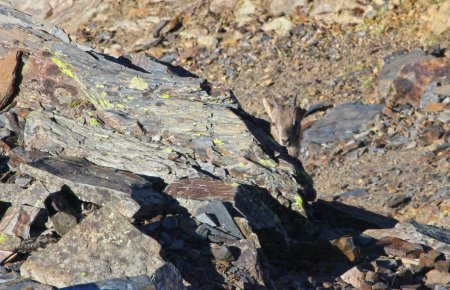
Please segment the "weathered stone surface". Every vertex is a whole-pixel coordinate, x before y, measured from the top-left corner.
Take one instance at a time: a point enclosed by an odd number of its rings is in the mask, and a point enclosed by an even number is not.
[[[8,54],[2,59],[0,59],[0,111],[8,104],[11,99],[13,94],[16,87],[15,85],[16,79],[16,71],[20,64],[21,52],[19,51],[13,51]]]
[[[377,114],[381,113],[382,109],[382,105],[364,105],[358,102],[353,102],[337,106],[329,111],[324,117],[314,123],[309,129],[305,130],[303,137],[303,144],[306,145],[309,143],[320,144],[332,142],[341,141],[351,137],[367,126]]]
[[[401,257],[405,257],[415,259],[419,258],[420,254],[424,252],[423,246],[419,244],[413,243],[408,242],[398,238],[389,237],[385,237],[377,241],[377,245],[382,246],[384,249],[385,254],[390,255]]]
[[[437,270],[434,269],[434,270],[429,271],[426,275],[427,278],[426,283],[427,286],[431,287],[435,285],[446,285],[450,284],[450,273],[448,272],[441,272]]]
[[[164,203],[164,200],[160,193],[152,188],[152,183],[143,178],[131,173],[95,165],[83,159],[75,158],[44,158],[30,164],[21,164],[20,167],[21,172],[27,173],[43,182],[50,191],[60,191],[65,185],[76,195],[82,200],[102,206],[111,201],[128,200],[135,200],[145,209],[146,213],[153,212],[162,207]]]
[[[351,262],[355,262],[361,258],[362,256],[360,248],[357,246],[355,244],[352,237],[343,237],[330,241],[332,245],[339,249],[349,260]]]
[[[349,284],[358,289],[360,289],[362,282],[364,282],[365,274],[356,266],[350,269],[340,276],[341,279],[345,282]]]
[[[156,271],[151,277],[144,275],[126,278],[108,280],[85,284],[66,287],[60,289],[69,290],[82,290],[115,289],[140,290],[154,289],[157,290],[173,289],[177,290],[186,289],[178,282],[182,279],[175,267],[171,264],[167,263]]]
[[[310,15],[315,18],[328,23],[353,24],[362,22],[364,16],[375,9],[370,5],[363,5],[360,1],[332,0],[320,0],[314,2],[311,8]]]
[[[2,184],[0,190],[0,201],[3,202],[11,203],[11,205],[20,205],[24,204],[33,206],[35,207],[44,208],[44,202],[50,193],[44,185],[40,182],[33,182],[27,189],[23,189],[19,186],[15,184]]]
[[[231,202],[233,199],[234,188],[230,185],[226,184],[222,181],[209,178],[191,178],[189,179],[184,179],[178,180],[170,184],[166,187],[165,191],[179,202],[181,206],[186,208],[190,212],[195,213],[196,208],[200,206],[202,202],[208,201],[212,199]]]
[[[234,98],[210,96],[204,89],[203,80],[169,69],[157,69],[149,71],[137,69],[124,59],[116,59],[91,51],[86,52],[73,43],[61,31],[47,24],[42,24],[25,14],[0,6],[2,21],[8,28],[2,30],[1,41],[11,43],[12,47],[0,48],[0,55],[5,55],[17,46],[27,50],[27,56],[24,60],[19,94],[14,99],[17,109],[32,110],[25,118],[24,143],[28,150],[34,149],[61,156],[84,158],[97,165],[125,170],[163,180],[168,183],[184,178],[197,177],[205,173],[212,175],[228,183],[239,182],[257,185],[268,189],[275,196],[279,196],[279,189],[289,205],[298,194],[312,187],[311,180],[305,180],[306,174],[298,162],[295,172],[287,172],[278,167],[278,163],[266,154],[267,150],[283,152],[281,147],[271,142],[269,137],[242,111]],[[131,126],[129,131],[121,124],[122,116],[126,116],[126,123]],[[156,67],[162,65],[154,61]]]
[[[47,246],[44,250],[34,253],[21,267],[21,273],[22,277],[33,279],[42,283],[59,287],[64,287],[110,279],[146,275],[150,277],[157,274],[158,270],[168,266],[159,255],[161,249],[159,244],[153,239],[140,233],[111,203],[90,215],[77,226],[61,238],[58,243]],[[176,290],[182,281],[176,279],[170,282],[172,277],[180,277],[176,273],[164,276],[166,285],[173,285]],[[173,267],[170,272],[177,272]]]
[[[265,271],[263,266],[265,259],[260,249],[260,245],[256,244],[255,246],[255,242],[250,240],[240,240],[233,243],[228,244],[229,247],[235,247],[240,250],[240,254],[236,261],[231,262],[236,266],[244,269],[257,281],[259,285],[267,287],[266,289],[273,289],[270,287],[273,287],[266,271]]]
[[[20,244],[21,242],[21,240],[18,236],[2,233],[0,235],[0,250],[5,251],[10,251],[12,252],[16,250]]]
[[[207,214],[215,216],[219,224],[216,228],[236,238],[242,239],[243,237],[239,229],[236,225],[231,215],[226,207],[222,202],[213,200],[215,201],[211,201],[197,209],[195,216],[203,214]]]
[[[0,222],[0,233],[12,235],[24,238],[26,239],[32,237],[32,228],[43,228],[48,214],[46,210],[43,209],[25,205],[18,206],[13,206],[8,209],[2,218]]]
[[[450,244],[440,241],[433,237],[425,234],[418,231],[416,227],[410,223],[405,223],[398,223],[394,228],[386,229],[375,229],[367,230],[363,233],[376,239],[380,239],[387,236],[394,237],[413,243],[418,244],[422,244],[432,248],[437,251],[444,253],[448,259],[450,256]]]

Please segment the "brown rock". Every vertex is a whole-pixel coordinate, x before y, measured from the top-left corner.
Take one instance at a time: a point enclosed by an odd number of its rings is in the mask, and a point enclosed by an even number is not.
[[[13,206],[8,209],[0,222],[0,233],[12,235],[20,237],[27,239],[31,237],[31,230],[33,226],[35,226],[43,228],[45,223],[45,219],[48,213],[43,209],[25,205],[21,205],[19,206]]]
[[[435,269],[442,272],[449,272],[450,270],[450,261],[446,261],[442,260],[440,261],[436,261],[434,265]]]
[[[400,257],[405,257],[415,259],[419,257],[420,253],[423,253],[423,247],[419,244],[414,243],[410,243],[401,239],[392,237],[386,237],[381,239],[377,243],[377,245],[383,246],[384,250],[387,255],[392,255]]]
[[[433,250],[429,250],[431,251],[425,252],[420,254],[419,259],[420,263],[419,265],[423,267],[428,267],[430,268],[434,266],[435,262],[436,262],[440,260],[445,260],[445,256],[440,252]]]
[[[430,271],[426,274],[427,279],[426,281],[426,285],[428,286],[433,285],[445,285],[449,283],[450,283],[450,273],[446,272],[441,272],[438,270],[434,269]]]
[[[355,266],[340,276],[341,279],[345,282],[349,284],[358,289],[360,289],[361,286],[364,281],[365,277],[365,273],[364,273]]]
[[[349,260],[350,262],[354,262],[360,259],[361,257],[361,251],[359,247],[354,245],[354,241],[352,237],[342,237],[331,241],[331,244],[338,248]]]
[[[448,104],[440,103],[429,103],[424,107],[423,111],[429,113],[433,113],[442,111],[447,105]]]
[[[21,51],[15,50],[6,55],[3,59],[0,60],[0,111],[10,102],[15,89],[16,73],[21,61]]]
[[[450,73],[450,58],[434,58],[432,59],[423,59],[407,65],[402,69],[394,83],[394,87],[395,91],[394,100],[397,104],[404,104],[408,103],[416,107],[419,105],[422,95],[431,83],[438,80],[443,77],[447,77]]]

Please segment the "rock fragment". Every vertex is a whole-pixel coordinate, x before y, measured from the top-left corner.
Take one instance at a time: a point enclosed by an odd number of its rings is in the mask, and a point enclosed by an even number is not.
[[[108,204],[88,216],[78,225],[64,235],[58,243],[47,246],[44,250],[34,253],[21,267],[21,275],[26,278],[30,278],[39,282],[57,287],[64,287],[110,279],[143,275],[150,277],[158,276],[161,271],[166,272],[162,276],[163,280],[160,285],[173,286],[165,289],[181,289],[181,279],[176,269],[163,261],[159,254],[161,247],[154,239],[144,235],[129,223],[128,218],[122,216],[112,204]]]

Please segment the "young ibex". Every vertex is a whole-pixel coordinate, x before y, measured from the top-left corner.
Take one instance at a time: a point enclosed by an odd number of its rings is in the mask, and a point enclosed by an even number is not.
[[[265,98],[263,100],[263,104],[265,109],[268,114],[271,121],[271,133],[274,138],[280,145],[285,146],[290,156],[297,158],[300,150],[302,133],[301,130],[301,121],[307,111],[296,105],[296,96],[290,99],[289,104],[279,104],[273,96],[271,101]]]

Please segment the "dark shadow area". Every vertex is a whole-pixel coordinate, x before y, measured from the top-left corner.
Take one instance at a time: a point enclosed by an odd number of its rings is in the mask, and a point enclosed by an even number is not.
[[[125,56],[115,57],[106,54],[100,53],[95,53],[89,52],[90,55],[97,60],[100,60],[96,54],[101,56],[108,61],[124,66],[131,69],[145,73],[150,73],[146,69],[134,64],[131,59]],[[163,65],[167,67],[167,71],[172,74],[182,78],[186,77],[191,78],[199,78],[198,76],[183,68],[183,67],[159,60],[146,54],[149,59],[155,63]]]

